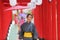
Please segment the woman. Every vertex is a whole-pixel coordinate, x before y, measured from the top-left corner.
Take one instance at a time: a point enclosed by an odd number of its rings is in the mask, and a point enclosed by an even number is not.
[[[36,31],[35,26],[32,22],[31,24],[31,20],[33,19],[33,15],[32,14],[28,14],[27,17],[27,21],[21,25],[21,29],[19,33],[19,39],[22,40],[31,40],[38,39],[38,36]]]

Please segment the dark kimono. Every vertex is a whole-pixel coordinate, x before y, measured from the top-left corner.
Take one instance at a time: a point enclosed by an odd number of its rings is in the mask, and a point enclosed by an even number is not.
[[[24,22],[21,26],[21,31],[19,33],[19,39],[27,40],[31,40],[39,38],[38,37],[35,27],[35,25],[34,24],[30,22],[30,23],[25,22],[25,24]],[[24,38],[23,34],[24,36],[24,32],[32,32],[33,33],[33,37],[31,38]]]

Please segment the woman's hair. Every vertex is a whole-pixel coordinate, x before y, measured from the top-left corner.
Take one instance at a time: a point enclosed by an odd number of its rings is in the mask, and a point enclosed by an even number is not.
[[[27,14],[27,18],[30,16],[28,15],[32,16],[33,19],[33,15],[31,14]]]

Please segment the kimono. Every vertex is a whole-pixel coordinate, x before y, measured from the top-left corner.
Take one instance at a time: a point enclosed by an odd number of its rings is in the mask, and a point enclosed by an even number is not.
[[[21,26],[21,31],[19,33],[19,39],[27,40],[31,40],[39,38],[38,37],[35,27],[35,25],[34,24],[30,22],[30,23],[25,22],[25,24],[24,22]],[[31,38],[26,37],[28,38],[26,38],[22,35],[24,35],[24,32],[32,32],[33,34],[32,33],[33,37]]]

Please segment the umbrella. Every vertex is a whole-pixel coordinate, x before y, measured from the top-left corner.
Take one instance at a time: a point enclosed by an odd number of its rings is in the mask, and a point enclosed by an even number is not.
[[[24,9],[28,9],[28,7],[26,6],[15,6],[11,7],[7,9],[3,10],[5,11],[12,10]]]

